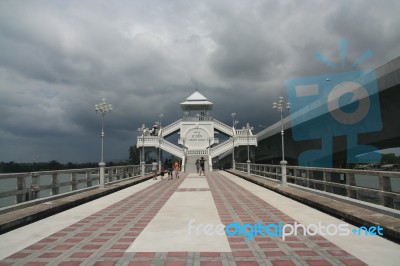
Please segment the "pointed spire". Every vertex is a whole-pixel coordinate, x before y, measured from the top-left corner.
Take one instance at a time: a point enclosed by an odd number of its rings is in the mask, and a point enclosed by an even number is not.
[[[213,105],[213,103],[209,101],[208,100],[208,99],[199,92],[197,91],[196,91],[188,97],[185,102],[181,103],[181,108],[184,110],[211,110]]]

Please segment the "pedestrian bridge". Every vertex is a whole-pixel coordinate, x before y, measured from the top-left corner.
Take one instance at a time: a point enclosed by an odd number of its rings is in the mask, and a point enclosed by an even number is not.
[[[400,213],[392,208],[376,205],[375,211],[363,206],[360,200],[353,198],[347,202],[327,195],[330,189],[316,193],[312,192],[313,184],[302,189],[291,183],[290,176],[296,177],[308,184],[322,182],[297,173],[308,169],[288,169],[288,186],[280,186],[280,166],[237,164],[237,170],[207,172],[205,177],[192,172],[181,173],[181,178],[172,180],[164,179],[152,180],[146,164],[146,175],[142,178],[140,166],[105,167],[105,188],[98,187],[99,169],[69,170],[71,180],[40,185],[37,198],[1,209],[0,265],[400,265]],[[71,185],[78,183],[85,184],[89,179],[93,188],[86,188],[48,197],[41,188],[47,188],[50,194],[57,190],[51,189],[63,183]],[[34,172],[37,181],[48,175],[55,179],[66,172]],[[30,192],[27,188],[14,193],[16,199],[27,199],[19,195]],[[324,177],[333,176],[328,185],[334,185],[334,175],[327,170]],[[21,184],[24,173],[13,176]],[[390,196],[388,192],[382,191],[382,196]],[[352,192],[355,183],[348,186]],[[391,178],[398,178],[395,174],[389,174]],[[225,232],[224,226],[230,229]]]
[[[213,168],[213,159],[219,156],[235,149],[235,147],[244,146],[257,146],[257,138],[252,132],[252,128],[248,125],[240,129],[235,128],[235,122],[231,127],[225,124],[212,117],[210,114],[213,104],[196,90],[194,93],[187,98],[185,102],[181,103],[181,108],[183,112],[183,118],[165,126],[161,126],[161,122],[158,122],[151,130],[145,127],[145,125],[138,129],[139,133],[136,146],[142,149],[142,161],[146,161],[145,148],[159,149],[167,152],[179,158],[182,163],[182,170],[186,172],[187,166],[191,166],[192,171],[196,160],[202,157],[206,158],[208,163],[208,168],[211,172]],[[166,138],[176,133],[179,134],[178,146],[170,142]],[[220,143],[219,139],[214,136],[220,133],[226,135],[228,139]],[[155,134],[150,132],[156,132]]]

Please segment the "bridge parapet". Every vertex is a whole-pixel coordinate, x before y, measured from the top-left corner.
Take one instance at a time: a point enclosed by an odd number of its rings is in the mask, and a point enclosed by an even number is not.
[[[181,126],[182,119],[180,119],[160,129],[159,134],[165,137],[171,134],[180,129],[180,124]]]
[[[240,129],[236,129],[236,135],[247,135],[247,130]],[[249,135],[252,136],[254,135],[252,133],[251,130]]]
[[[99,168],[85,168],[83,169],[75,169],[48,171],[44,171],[4,174],[0,174],[0,182],[7,185],[3,187],[0,193],[0,214],[4,212],[10,211],[10,207],[6,207],[13,205],[17,206],[22,203],[26,204],[30,201],[39,199],[45,199],[51,196],[60,195],[75,192],[77,193],[96,188],[99,186]],[[105,167],[105,183],[110,184],[116,183],[121,181],[140,176],[141,170],[141,165],[130,165],[126,166],[113,166]],[[145,164],[145,173],[151,173],[151,164]]]
[[[233,147],[232,139],[228,139],[230,140],[225,141],[222,143],[212,148],[211,149],[211,153],[212,157],[214,157],[218,156],[223,153],[227,151],[232,149]]]
[[[233,149],[233,145],[235,145],[235,147],[240,146],[244,146],[248,145],[253,146],[257,146],[257,140],[256,136],[242,137],[234,136],[236,137],[231,138],[212,148],[211,149],[211,154],[212,158],[219,156]],[[233,140],[234,138],[234,142],[233,144]]]
[[[224,133],[228,135],[228,136],[232,136],[233,134],[233,128],[232,128],[221,122],[215,119],[214,118],[213,123],[214,127],[218,130],[219,130]]]
[[[160,143],[160,148],[163,150],[181,158],[183,158],[184,154],[183,149],[165,140],[162,140]],[[151,146],[150,144],[149,146]]]
[[[149,136],[141,137],[143,136],[138,136],[137,139],[137,147],[159,147],[159,142],[161,142],[161,139],[157,136]]]
[[[208,150],[206,149],[201,149],[197,150],[188,150],[187,153],[188,156],[193,155],[208,155]]]
[[[400,188],[395,185],[400,183],[400,172],[360,170],[329,168],[315,168],[309,167],[287,166],[287,180],[288,184],[325,192],[349,198],[368,202],[381,205],[393,209],[400,209]],[[281,165],[255,164],[249,164],[250,168],[250,173],[259,176],[269,179],[278,180],[282,180],[282,174]],[[247,164],[243,163],[236,163],[236,170],[248,173]]]
[[[182,120],[186,122],[194,122],[209,121],[213,121],[213,117],[209,116],[184,116]]]
[[[250,137],[245,136],[241,137],[242,136],[236,136],[235,139],[235,146],[240,145],[247,145],[248,141],[249,143],[249,145],[253,145],[257,146],[257,137],[253,135],[248,136]]]

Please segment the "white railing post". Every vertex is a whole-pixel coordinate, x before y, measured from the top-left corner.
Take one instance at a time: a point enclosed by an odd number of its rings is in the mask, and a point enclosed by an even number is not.
[[[99,182],[100,184],[99,183],[100,188],[104,188],[105,186],[105,165],[107,165],[103,162],[100,162],[99,164],[100,168],[99,175]]]
[[[393,208],[394,208],[394,202],[392,197],[388,197],[383,193],[388,192],[392,192],[392,189],[390,177],[383,174],[379,174],[379,188],[380,204],[386,207]]]
[[[35,172],[33,173],[31,173],[31,175],[32,179],[30,188],[31,194],[29,198],[30,200],[39,198],[40,194],[40,174]]]
[[[24,175],[22,175],[17,177],[17,189],[20,190],[26,190],[26,176]],[[17,194],[16,197],[17,201],[16,199],[17,204],[19,203],[26,202],[24,201],[29,200],[29,198],[27,198],[25,193],[23,194]]]
[[[144,177],[145,177],[145,163],[143,160],[141,163],[141,176]]]
[[[283,160],[279,163],[281,164],[281,169],[282,167],[281,171],[282,175],[281,177],[282,179],[281,184],[282,186],[286,186],[287,185],[287,181],[286,170],[287,161]]]

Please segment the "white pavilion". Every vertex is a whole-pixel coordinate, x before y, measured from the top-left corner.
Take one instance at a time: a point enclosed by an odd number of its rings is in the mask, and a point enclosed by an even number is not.
[[[158,148],[182,159],[182,171],[195,171],[195,160],[204,157],[208,163],[208,170],[212,171],[213,158],[231,153],[235,147],[242,146],[257,146],[257,139],[251,130],[237,129],[233,125],[229,126],[213,118],[210,113],[213,107],[213,103],[197,91],[196,91],[180,104],[183,114],[182,118],[166,126],[160,127],[157,136],[151,136],[145,129],[137,139],[137,148],[147,147]],[[179,134],[178,146],[164,139],[173,134]],[[220,143],[219,139],[214,136],[219,133],[228,136],[227,140]]]

